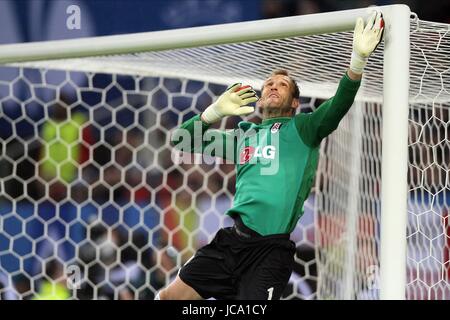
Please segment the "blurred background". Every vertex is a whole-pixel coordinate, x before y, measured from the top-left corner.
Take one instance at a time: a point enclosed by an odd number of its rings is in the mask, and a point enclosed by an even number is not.
[[[0,170],[1,185],[0,206],[0,299],[149,299],[175,275],[180,265],[190,257],[195,249],[207,242],[220,226],[232,224],[222,213],[231,205],[234,192],[234,174],[232,165],[173,165],[168,143],[169,131],[182,121],[203,110],[225,87],[217,85],[185,80],[86,73],[0,67],[0,131],[1,147]],[[422,20],[450,23],[450,3],[436,0],[416,1],[246,0],[154,0],[150,1],[64,0],[1,0],[0,5],[0,44],[65,39],[162,30],[282,17],[397,3],[406,3]],[[312,210],[307,210],[300,226],[293,236],[298,243],[298,263],[285,297],[315,299],[316,274]],[[68,9],[73,4],[81,10],[80,28],[66,28]],[[67,286],[67,277],[75,274],[81,269],[82,287],[72,292]],[[322,101],[302,98],[303,111],[310,111]],[[73,274],[64,272],[68,265],[77,266]],[[239,119],[230,119],[225,126],[234,127]],[[438,171],[437,176],[445,176],[445,171]],[[312,193],[309,202],[315,201]]]
[[[417,13],[422,20],[426,20],[446,23],[450,22],[450,3],[446,1],[435,0],[423,1],[416,0],[406,1],[385,0],[381,1],[359,0],[249,0],[245,1],[233,0],[154,0],[150,1],[140,0],[75,0],[71,1],[61,0],[1,0],[0,5],[0,43],[9,43],[48,40],[140,32],[199,26],[298,15],[365,7],[371,5],[384,5],[402,3],[409,5],[412,11]],[[66,10],[69,5],[77,5],[81,9],[82,17],[82,27],[78,30],[68,30],[64,28],[67,15]]]

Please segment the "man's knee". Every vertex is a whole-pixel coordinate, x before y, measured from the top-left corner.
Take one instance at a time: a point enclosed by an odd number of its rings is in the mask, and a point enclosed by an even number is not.
[[[167,295],[167,289],[163,289],[157,293],[155,297],[155,300],[169,300],[168,296]]]
[[[195,290],[186,284],[178,277],[167,287],[158,292],[159,293],[155,296],[155,300],[198,300],[202,298]]]

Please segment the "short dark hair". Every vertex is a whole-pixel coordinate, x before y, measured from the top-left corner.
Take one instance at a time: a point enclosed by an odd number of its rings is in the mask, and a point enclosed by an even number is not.
[[[293,90],[292,95],[293,93],[293,98],[298,99],[299,99],[300,95],[300,91],[298,86],[296,82],[290,75],[288,71],[284,69],[277,69],[272,72],[270,76],[281,75],[287,76],[290,80]],[[261,90],[262,92],[262,89]]]

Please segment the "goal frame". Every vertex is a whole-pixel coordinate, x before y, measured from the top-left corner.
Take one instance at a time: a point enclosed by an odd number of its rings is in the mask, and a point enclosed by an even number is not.
[[[385,23],[384,39],[385,45],[383,67],[383,98],[381,212],[380,281],[380,299],[405,299],[406,283],[406,248],[408,143],[409,70],[410,48],[410,8],[405,5],[390,5],[377,7],[383,12]],[[371,7],[358,9],[273,19],[161,31],[89,38],[2,45],[0,47],[0,65],[45,60],[76,58],[155,51],[224,44],[298,36],[305,36],[333,32],[352,31],[357,17],[362,16],[366,17]]]

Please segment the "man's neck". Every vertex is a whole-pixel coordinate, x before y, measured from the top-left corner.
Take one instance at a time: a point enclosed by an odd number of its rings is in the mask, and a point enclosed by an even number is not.
[[[293,115],[292,109],[291,108],[287,109],[283,108],[264,108],[262,114],[262,119],[264,120],[274,118],[288,117],[292,117]]]

